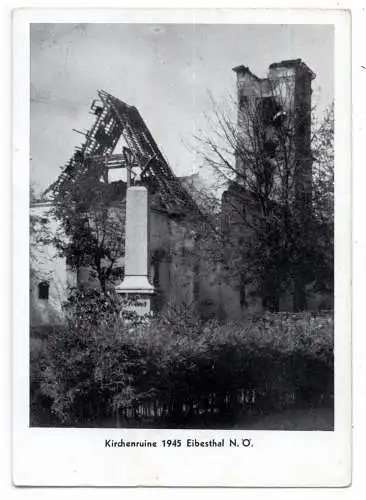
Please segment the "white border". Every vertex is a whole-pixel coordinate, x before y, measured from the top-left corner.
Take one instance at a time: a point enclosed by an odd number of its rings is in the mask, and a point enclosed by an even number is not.
[[[13,479],[16,485],[52,486],[91,485],[107,486],[120,485],[200,486],[344,486],[350,483],[351,460],[350,455],[350,281],[351,274],[350,191],[350,19],[345,20],[343,11],[327,11],[251,10],[247,11],[211,10],[184,11],[176,10],[123,11],[119,10],[35,10],[16,11],[14,25],[14,63],[13,200],[13,302],[14,306],[13,325],[13,380],[14,394],[13,417]],[[29,54],[28,27],[31,22],[193,22],[230,23],[335,24],[336,136],[336,323],[335,359],[336,367],[335,390],[335,432],[203,431],[184,430],[179,431],[80,429],[32,429],[28,427],[28,370],[29,336],[28,321],[29,311],[28,296],[29,284],[28,261],[29,111]],[[198,436],[202,439],[214,437],[251,437],[256,445],[250,449],[203,450],[182,448],[178,450],[161,449],[124,452],[119,449],[103,449],[104,438],[137,437],[152,439],[178,435],[182,438]]]

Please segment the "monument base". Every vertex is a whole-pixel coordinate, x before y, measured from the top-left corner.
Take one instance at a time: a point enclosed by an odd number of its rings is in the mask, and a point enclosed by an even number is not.
[[[123,306],[121,311],[121,315],[132,313],[136,314],[139,316],[144,316],[151,313],[151,298],[155,291],[153,286],[149,282],[147,276],[133,276],[126,276],[122,283],[116,287],[115,291],[120,295],[123,301]]]
[[[155,291],[153,286],[149,282],[147,276],[126,275],[123,282],[118,285],[115,289],[116,292],[120,294],[131,293],[135,293],[144,295],[153,294]]]

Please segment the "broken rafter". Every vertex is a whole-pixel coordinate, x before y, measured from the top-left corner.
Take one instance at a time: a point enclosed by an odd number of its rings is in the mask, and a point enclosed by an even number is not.
[[[57,180],[44,192],[43,197],[51,192],[56,193],[60,190],[64,182],[71,176],[77,176],[83,168],[92,168],[94,164],[103,165],[105,169],[114,168],[137,167],[141,168],[141,181],[148,183],[153,182],[162,201],[169,211],[176,213],[199,212],[198,207],[171,169],[161,152],[149,130],[137,109],[127,104],[104,91],[100,90],[98,94],[101,104],[96,106],[97,100],[93,101],[91,109],[96,116],[96,121],[87,133],[76,131],[85,135],[86,139],[84,143],[75,149],[75,153],[66,165]],[[133,160],[129,163],[123,154],[112,154],[121,136],[133,154]],[[87,167],[85,165],[85,160],[89,160]]]

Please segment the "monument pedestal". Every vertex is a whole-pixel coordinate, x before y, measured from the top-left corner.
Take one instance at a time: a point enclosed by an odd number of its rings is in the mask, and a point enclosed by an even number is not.
[[[116,292],[121,296],[123,304],[123,311],[135,313],[139,316],[143,316],[151,313],[151,299],[154,293],[154,289],[148,281],[147,277],[143,276],[130,276],[125,277],[124,281],[115,288]]]
[[[134,313],[139,316],[143,316],[151,312],[151,299],[154,292],[154,288],[150,283],[148,279],[149,257],[149,205],[148,192],[146,188],[141,186],[127,188],[126,201],[126,230],[125,253],[125,277],[122,283],[117,286],[115,290],[122,297],[123,301],[121,315],[125,311]]]

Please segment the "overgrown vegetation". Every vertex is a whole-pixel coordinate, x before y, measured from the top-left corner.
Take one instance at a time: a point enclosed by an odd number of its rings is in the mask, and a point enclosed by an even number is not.
[[[65,327],[54,327],[43,340],[33,341],[31,356],[31,425],[93,426],[97,425],[146,426],[209,426],[217,421],[229,424],[241,415],[245,416],[249,412],[264,412],[293,405],[306,408],[323,403],[332,404],[333,386],[333,319],[329,315],[315,316],[308,314],[270,314],[258,317],[251,316],[241,323],[200,322],[191,310],[182,308],[144,325],[127,324],[117,319],[107,304],[94,315],[89,301],[90,314],[81,315],[73,314]]]

